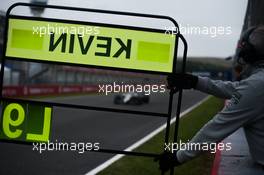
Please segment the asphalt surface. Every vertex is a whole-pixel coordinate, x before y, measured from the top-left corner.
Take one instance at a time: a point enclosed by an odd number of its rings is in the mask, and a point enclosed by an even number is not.
[[[117,149],[123,150],[151,132],[167,121],[163,118],[147,116],[142,116],[130,114],[125,114],[106,112],[102,112],[87,110],[70,109],[68,108],[54,107],[53,114],[51,136],[54,143],[62,142],[91,143],[99,143],[100,148]],[[0,143],[0,175],[33,174],[70,174],[68,175],[84,174],[96,167],[110,158],[115,155],[106,153],[86,152],[81,154],[76,151],[45,151],[40,154],[39,151],[33,151],[33,146],[22,145],[7,143]],[[165,93],[160,95],[152,95],[149,104],[145,104],[140,106],[119,106],[113,104],[113,96],[84,95],[80,96],[50,98],[44,100],[56,102],[81,104],[94,106],[99,105],[107,107],[124,108],[134,110],[140,110],[154,112],[166,112],[168,97]],[[205,94],[195,91],[185,91],[182,106],[182,111],[193,105],[205,97]],[[175,95],[174,112],[176,107],[176,99],[177,95]]]
[[[250,154],[249,146],[248,145],[243,128],[240,128],[240,129],[236,131],[221,142],[225,144],[232,143],[232,149],[227,151],[228,150],[225,150],[221,151],[220,156],[220,160],[218,166],[218,175],[263,175],[264,171],[260,165],[255,163]]]

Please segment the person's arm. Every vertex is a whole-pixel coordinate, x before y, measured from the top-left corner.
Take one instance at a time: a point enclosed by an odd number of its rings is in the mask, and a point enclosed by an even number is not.
[[[198,81],[196,86],[195,89],[215,96],[221,98],[230,99],[235,91],[237,86],[239,86],[239,83],[241,82],[236,82],[217,80],[211,80],[210,78],[204,77],[198,77]]]
[[[236,88],[233,94],[229,104],[219,113],[211,120],[205,125],[202,128],[192,139],[189,143],[200,144],[205,143],[209,144],[213,143],[217,143],[219,142],[235,131],[254,117],[257,115],[258,108],[262,108],[262,105],[256,105],[256,103],[262,104],[264,102],[262,101],[255,102],[258,95],[256,92],[256,88],[251,86],[246,82],[242,82],[240,86]],[[177,153],[177,157],[178,161],[182,163],[187,161],[197,156],[204,151],[202,150],[179,150]],[[223,93],[224,94],[228,91],[229,90],[224,90]],[[215,87],[220,88],[220,85]],[[221,89],[218,90],[221,91]]]
[[[211,80],[210,78],[204,77],[198,77],[194,75],[190,74],[172,74],[174,75],[169,75],[167,78],[168,83],[168,87],[172,89],[177,88],[187,89],[191,89],[193,88],[212,95],[222,98],[230,99],[237,86],[239,86],[239,82],[235,82],[216,80]]]

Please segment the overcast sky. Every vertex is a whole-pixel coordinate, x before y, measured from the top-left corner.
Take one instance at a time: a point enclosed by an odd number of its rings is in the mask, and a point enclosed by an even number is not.
[[[193,27],[198,27],[201,32],[200,34],[193,32],[193,34],[184,34],[188,42],[189,46],[188,56],[207,56],[226,57],[232,55],[234,52],[235,46],[240,34],[247,5],[247,0],[168,0],[96,0],[49,0],[48,3],[52,4],[68,6],[93,8],[110,10],[134,12],[154,14],[166,15],[174,18],[181,26],[186,27],[189,31]],[[10,5],[19,1],[13,0],[0,0],[0,9],[6,11]],[[220,33],[215,36],[214,31],[214,27],[225,27],[225,34]],[[205,30],[207,29],[211,29],[212,33],[208,35]],[[20,2],[29,2],[29,0],[20,0]],[[68,16],[64,12],[62,16]],[[68,18],[70,18],[72,14],[70,12]]]

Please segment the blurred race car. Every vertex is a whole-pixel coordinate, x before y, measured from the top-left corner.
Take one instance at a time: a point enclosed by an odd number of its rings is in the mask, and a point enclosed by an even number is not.
[[[149,103],[150,98],[149,95],[145,95],[144,93],[136,93],[132,92],[134,93],[127,93],[119,94],[114,96],[114,104],[126,104],[137,105],[141,105],[145,103]]]

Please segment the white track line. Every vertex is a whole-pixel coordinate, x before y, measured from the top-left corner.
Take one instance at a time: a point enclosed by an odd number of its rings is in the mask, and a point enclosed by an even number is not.
[[[157,134],[166,128],[166,124],[164,124],[158,128],[147,135],[124,150],[125,151],[131,151],[135,149],[141,145],[149,140]],[[126,155],[124,155],[119,154],[106,161],[97,167],[90,171],[85,174],[86,175],[94,175],[106,168],[116,161]],[[180,114],[180,118],[181,117],[193,110],[193,109],[197,107],[207,100],[208,100],[210,96],[208,96],[206,97],[192,106],[188,108]],[[175,122],[176,118],[175,116],[171,121],[171,124]]]

